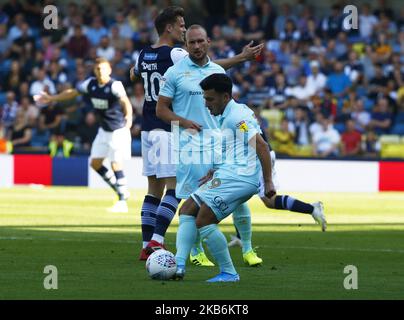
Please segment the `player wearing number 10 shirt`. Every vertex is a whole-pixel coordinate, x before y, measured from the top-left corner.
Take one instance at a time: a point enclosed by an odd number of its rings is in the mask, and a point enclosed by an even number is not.
[[[176,178],[176,165],[167,157],[171,152],[171,125],[164,122],[156,117],[156,108],[160,87],[160,82],[166,70],[184,57],[188,55],[187,51],[173,46],[177,43],[183,43],[185,34],[184,9],[173,6],[165,9],[156,17],[155,25],[159,38],[156,44],[145,48],[141,51],[134,67],[131,71],[131,79],[141,79],[144,85],[145,95],[141,133],[143,166],[143,175],[148,177],[148,191],[143,203],[141,211],[142,240],[143,244],[139,259],[144,261],[155,250],[163,246],[165,233],[175,213],[180,201],[175,194]]]

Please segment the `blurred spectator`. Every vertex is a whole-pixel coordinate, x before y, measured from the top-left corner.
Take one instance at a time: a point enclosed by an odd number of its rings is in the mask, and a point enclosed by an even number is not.
[[[336,4],[332,6],[330,15],[324,18],[321,24],[321,28],[323,32],[323,35],[328,38],[335,38],[342,28],[342,18],[343,20],[342,14],[341,16],[342,11],[341,7]]]
[[[138,115],[134,118],[131,130],[132,140],[132,148],[131,146],[133,156],[140,156],[141,154],[141,127],[142,117]]]
[[[248,26],[245,32],[244,36],[245,40],[249,41],[253,40],[258,42],[259,41],[264,37],[264,33],[261,28],[259,19],[257,15],[251,15],[248,19]]]
[[[389,109],[388,101],[385,97],[381,97],[377,100],[377,104],[374,107],[373,111],[371,114],[371,121],[369,122],[369,126],[377,135],[388,134],[390,130],[392,123],[392,115]]]
[[[47,131],[51,134],[54,135],[59,132],[60,132],[60,127],[62,119],[62,111],[53,103],[52,103],[47,106],[43,107],[40,112],[38,128],[41,131]]]
[[[315,94],[319,94],[324,88],[326,84],[327,78],[321,71],[320,73],[320,65],[318,61],[314,60],[310,62],[310,68],[311,72],[309,76],[308,74],[307,81],[307,86],[311,92]]]
[[[384,30],[380,30],[380,31],[377,35],[377,40],[374,46],[376,55],[377,61],[382,63],[386,63],[390,57],[390,56],[392,52],[392,48],[388,41],[388,39],[386,33],[384,33]]]
[[[99,126],[96,119],[94,112],[88,112],[85,116],[83,123],[78,127],[78,135],[79,141],[82,151],[87,152],[85,153],[90,153],[92,143],[94,140],[97,134]]]
[[[16,38],[13,42],[12,46],[11,47],[11,58],[16,59],[22,58],[33,57],[35,53],[36,47],[35,41],[34,37],[31,36],[29,30],[30,32],[29,27],[27,23],[23,22],[21,26],[21,35]]]
[[[49,65],[48,68],[48,72],[49,80],[52,81],[58,90],[56,91],[64,91],[59,87],[67,82],[67,76],[65,72],[63,72],[62,68],[56,61],[52,61]]]
[[[293,54],[291,57],[291,62],[285,66],[284,70],[285,76],[287,79],[289,85],[292,86],[298,85],[300,76],[301,76],[303,72],[300,58],[297,54]]]
[[[308,114],[306,108],[302,107],[297,107],[295,110],[294,117],[295,137],[295,141],[294,141],[296,145],[303,146],[309,145],[311,142],[309,130],[309,126],[310,122],[308,116]]]
[[[261,17],[260,25],[263,31],[264,31],[264,35],[265,39],[267,39],[274,38],[275,32],[274,27],[274,23],[276,18],[276,14],[273,6],[270,2],[266,1],[261,1],[258,8],[257,9],[258,16]]]
[[[221,33],[223,37],[227,40],[229,40],[233,38],[236,30],[237,28],[237,22],[235,16],[231,17],[226,21],[228,22],[221,26]]]
[[[307,105],[307,104],[309,100],[314,94],[315,93],[314,88],[309,85],[307,81],[307,77],[305,75],[301,75],[299,78],[299,83],[295,86],[286,89],[286,94],[289,96],[295,97],[299,100],[299,104]]]
[[[110,45],[109,37],[107,36],[103,36],[100,41],[99,45],[96,52],[97,56],[97,57],[101,57],[106,59],[111,62],[115,55],[115,49],[114,47]]]
[[[18,60],[12,60],[10,68],[10,71],[6,77],[0,81],[4,80],[3,85],[3,90],[6,91],[11,90],[15,92],[17,92],[17,90],[21,82],[23,82],[25,79],[24,73]]]
[[[92,46],[98,46],[103,36],[108,36],[108,32],[106,28],[104,27],[101,16],[96,16],[92,18],[92,21],[91,26],[88,30],[86,34]]]
[[[12,43],[7,35],[7,24],[5,23],[1,23],[0,26],[0,60],[6,59],[9,55],[10,54],[10,50]]]
[[[320,34],[319,34],[315,19],[313,18],[309,18],[306,23],[306,31],[301,34],[301,40],[304,41],[309,42],[309,43],[314,41],[316,39],[320,39]]]
[[[216,43],[216,47],[213,50],[213,54],[214,52],[215,59],[225,59],[233,57],[235,54],[235,53],[232,49],[227,43],[227,41],[223,38],[219,39],[218,39]]]
[[[131,39],[121,37],[119,33],[119,29],[117,25],[115,25],[110,28],[109,37],[109,39],[110,45],[114,48],[118,50],[125,50],[125,40],[127,40],[131,41]]]
[[[273,108],[283,109],[286,108],[287,102],[287,96],[286,92],[287,86],[284,74],[280,73],[278,73],[275,77],[275,86],[272,88],[270,88],[269,95],[271,99],[270,100],[270,107]]]
[[[39,111],[37,107],[33,104],[33,102],[29,96],[23,96],[21,99],[19,108],[23,114],[25,118],[25,124],[26,122],[29,127],[35,127],[37,124],[37,120],[39,116]]]
[[[311,138],[319,131],[321,130],[322,126],[322,122],[324,118],[324,117],[323,113],[319,112],[315,112],[314,115],[314,121],[310,124],[309,129],[309,131]]]
[[[351,117],[354,121],[356,130],[357,130],[363,133],[366,129],[371,119],[371,115],[368,111],[364,110],[364,103],[362,98],[358,98],[353,106],[353,111],[351,115]]]
[[[369,4],[364,4],[359,12],[359,29],[360,35],[363,40],[367,42],[370,41],[371,37],[372,37],[374,28],[378,23],[379,22],[376,16],[371,13],[371,9]]]
[[[47,76],[45,71],[46,70],[42,68],[38,70],[37,71],[36,76],[36,80],[32,83],[30,87],[30,91],[29,91],[31,96],[39,94],[43,91],[45,91],[52,95],[56,94],[56,90],[55,85]]]
[[[144,88],[142,82],[136,82],[134,85],[133,91],[133,95],[130,96],[130,101],[137,116],[138,115],[142,115],[143,105],[145,97],[144,92]]]
[[[8,1],[3,7],[3,11],[6,13],[10,20],[11,21],[19,14],[24,11],[23,5],[17,0],[10,0],[12,1]]]
[[[24,15],[21,12],[23,11],[20,11],[12,18],[9,20],[13,21],[9,29],[8,35],[9,41],[13,42],[18,38],[22,36],[25,31],[29,37],[32,35],[32,31],[29,27],[29,26],[25,21]]]
[[[289,18],[286,22],[285,29],[280,32],[279,35],[279,39],[283,41],[299,41],[301,37],[300,31],[298,30],[297,29],[294,20],[290,19]]]
[[[55,136],[52,137],[48,146],[49,150],[49,153],[51,157],[60,157],[69,158],[73,150],[74,146],[74,144],[69,140],[59,131],[55,132]]]
[[[280,33],[285,30],[287,21],[290,20],[296,22],[297,20],[296,16],[292,13],[291,9],[289,4],[285,3],[284,3],[280,5],[280,10],[278,15],[276,19],[275,20],[275,32],[278,38],[280,34]]]
[[[17,113],[15,121],[13,125],[8,132],[8,140],[12,143],[13,147],[13,152],[18,152],[20,148],[29,146],[32,138],[32,132],[31,128],[27,122],[23,110],[19,109]]]
[[[114,26],[116,26],[118,28],[118,32],[119,36],[125,39],[131,39],[133,35],[133,29],[127,20],[127,19],[122,11],[117,11],[115,15],[115,18],[116,22]]]
[[[387,94],[387,87],[386,87],[388,79],[384,76],[383,70],[381,64],[376,64],[374,67],[375,73],[374,77],[370,80],[369,84],[368,93],[369,98],[374,99],[372,100],[376,101],[378,97]]]
[[[74,27],[74,33],[72,37],[71,36],[67,44],[67,49],[70,56],[75,59],[76,58],[86,58],[87,55],[90,47],[90,43],[87,37],[83,33],[82,28],[79,24]]]
[[[346,95],[349,88],[351,84],[351,82],[349,78],[343,71],[343,65],[341,62],[337,61],[334,65],[334,72],[330,74],[329,74],[326,85],[337,98],[341,98],[345,95]]]
[[[269,124],[268,120],[261,116],[262,107],[256,105],[252,105],[250,106],[254,113],[255,117],[256,118],[261,129],[268,138],[269,135]]]
[[[354,121],[350,119],[348,119],[345,124],[345,126],[346,130],[342,133],[341,138],[341,155],[344,156],[356,156],[360,154],[361,152],[361,145],[362,141],[360,132],[356,130]]]
[[[332,124],[332,120],[324,117],[321,121],[321,126],[313,135],[313,152],[315,156],[326,157],[336,157],[339,153],[339,145],[341,137],[337,130],[335,130]]]
[[[274,148],[278,154],[287,155],[292,155],[295,150],[294,140],[295,140],[293,124],[289,122],[285,117],[281,122],[280,128],[274,131],[272,135],[272,138],[271,142]]]
[[[248,27],[249,14],[246,7],[244,3],[239,3],[236,9],[235,13],[237,24],[241,30],[245,31]]]
[[[364,156],[369,157],[377,157],[379,154],[381,147],[381,145],[377,135],[373,130],[367,130],[365,136],[364,140],[362,142],[362,150],[364,154]]]
[[[363,72],[363,66],[361,62],[359,61],[357,53],[355,51],[351,51],[348,55],[348,60],[344,68],[345,73],[349,78],[352,83],[357,83],[362,76]]]
[[[254,105],[266,107],[269,103],[268,98],[269,89],[265,84],[265,77],[261,74],[257,74],[254,79],[254,83],[252,87],[247,91],[246,97],[249,105],[253,104]]]
[[[1,121],[3,124],[7,133],[10,128],[12,127],[15,120],[16,119],[19,108],[18,103],[15,98],[15,93],[12,91],[8,91],[6,95],[6,103],[3,105]]]

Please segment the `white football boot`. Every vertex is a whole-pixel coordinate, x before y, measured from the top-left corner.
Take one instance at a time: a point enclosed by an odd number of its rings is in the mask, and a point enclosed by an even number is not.
[[[324,207],[322,202],[314,202],[316,203],[312,203],[314,210],[312,214],[313,219],[320,225],[323,232],[325,232],[327,227],[327,223],[326,218],[324,214]]]
[[[128,206],[126,201],[124,200],[118,200],[113,206],[107,209],[108,212],[115,213],[128,213]]]

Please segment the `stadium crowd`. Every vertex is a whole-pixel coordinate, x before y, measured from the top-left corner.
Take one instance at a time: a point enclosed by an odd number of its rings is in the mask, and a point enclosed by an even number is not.
[[[266,0],[246,1],[229,1],[234,6],[229,6],[220,1],[202,1],[199,8],[189,1],[142,1],[139,5],[124,0],[114,6],[115,11],[107,10],[96,0],[92,0],[60,6],[57,30],[45,30],[42,26],[42,9],[47,4],[59,5],[57,1],[28,1],[11,0],[0,8],[0,151],[25,152],[48,151],[52,155],[88,154],[99,125],[89,102],[84,99],[43,106],[34,104],[32,96],[43,91],[53,94],[76,86],[90,75],[96,57],[105,57],[113,66],[113,77],[123,82],[134,109],[132,155],[140,155],[140,127],[144,95],[142,82],[131,83],[128,71],[134,64],[141,49],[157,40],[153,22],[160,8],[173,4],[183,6],[187,14],[185,18],[187,26],[196,23],[206,26],[212,42],[209,55],[213,60],[233,56],[252,40],[256,43],[265,42],[265,49],[255,62],[247,62],[228,71],[234,82],[234,98],[251,106],[279,155],[327,157],[354,156],[378,157],[380,153],[380,136],[387,134],[404,135],[404,8],[397,12],[382,1],[358,7],[359,15],[359,29],[344,29],[343,5],[333,4],[324,15],[317,8],[300,1],[275,5]]]

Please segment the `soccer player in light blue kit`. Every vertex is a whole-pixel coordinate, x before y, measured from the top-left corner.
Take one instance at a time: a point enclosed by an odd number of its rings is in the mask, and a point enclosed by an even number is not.
[[[198,131],[205,129],[217,129],[219,125],[217,120],[207,111],[203,98],[203,92],[199,85],[200,81],[210,74],[217,73],[225,73],[224,69],[211,61],[207,55],[207,51],[210,43],[204,28],[198,25],[189,26],[186,35],[186,42],[189,55],[167,70],[161,83],[160,91],[156,109],[157,116],[168,123],[178,122],[181,132],[180,136],[184,136],[184,130],[188,129]],[[199,181],[213,166],[212,161],[203,162],[204,153],[211,151],[214,147],[200,143],[202,132],[198,134],[186,134],[188,141],[180,141],[179,145],[173,147],[182,153],[186,147],[191,147],[193,151],[193,156],[201,160],[198,164],[180,162],[177,166],[176,176],[177,180],[176,193],[177,198],[187,199],[199,187]],[[243,204],[237,210],[235,222],[241,232],[245,231],[243,250],[243,257],[249,265],[256,265],[262,263],[262,259],[258,258],[251,246],[251,233],[250,212],[247,205]],[[185,265],[186,257],[183,248],[177,241],[177,259],[180,263]],[[181,213],[187,211],[187,206],[180,209],[180,230],[184,222]],[[198,252],[191,252],[192,257]]]
[[[236,103],[232,98],[232,82],[230,78],[221,72],[207,76],[200,84],[207,107],[212,115],[218,116],[219,125],[221,130],[223,157],[223,162],[218,165],[211,179],[197,189],[182,206],[188,208],[179,216],[184,220],[177,233],[177,244],[185,248],[185,257],[198,232],[219,265],[220,273],[207,282],[234,282],[240,280],[231,259],[226,239],[217,224],[237,209],[259,191],[261,173],[264,181],[265,196],[270,199],[277,194],[272,180],[271,165],[271,159],[268,145],[262,137],[261,130],[252,110],[245,105]],[[185,274],[185,266],[179,258],[177,252],[177,270],[175,278],[182,279]]]

